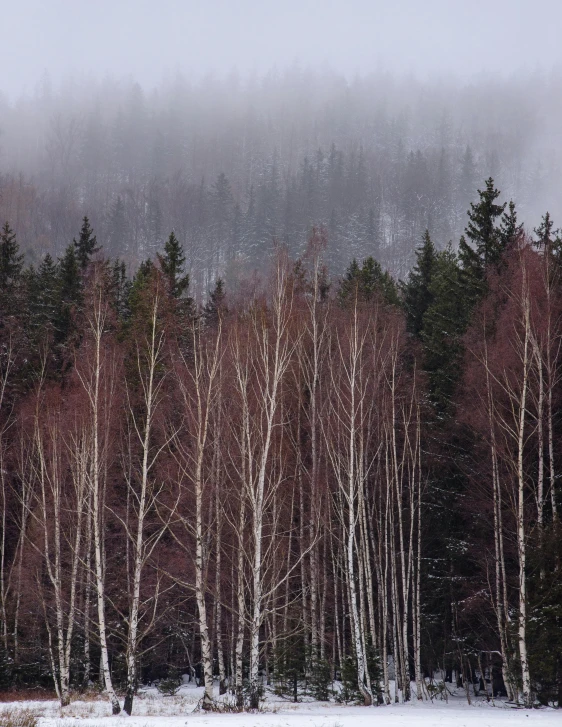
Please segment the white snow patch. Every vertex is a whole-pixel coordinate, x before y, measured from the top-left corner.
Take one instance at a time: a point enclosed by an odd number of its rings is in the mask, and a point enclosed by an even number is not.
[[[62,711],[56,701],[41,702],[37,701],[0,703],[0,714],[7,709],[30,709],[40,716],[39,727],[71,727],[76,724],[85,727],[122,727],[126,724],[132,727],[254,727],[555,727],[562,725],[560,712],[550,709],[520,710],[497,700],[495,706],[477,698],[471,706],[462,701],[462,691],[451,696],[448,703],[442,701],[368,708],[338,705],[331,703],[305,703],[295,704],[270,698],[265,705],[265,712],[234,714],[206,713],[196,710],[203,690],[185,683],[176,697],[163,697],[154,689],[143,690],[135,700],[132,718],[125,715],[111,716],[107,700],[76,701]]]

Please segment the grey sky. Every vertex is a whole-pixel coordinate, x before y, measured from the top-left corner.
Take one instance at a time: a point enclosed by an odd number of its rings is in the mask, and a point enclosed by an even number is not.
[[[562,0],[16,0],[1,0],[3,36],[0,45],[0,89],[13,97],[23,91],[31,91],[45,69],[55,82],[72,73],[94,72],[97,77],[109,72],[118,76],[132,74],[145,85],[157,82],[164,72],[179,68],[187,73],[227,72],[236,67],[241,72],[255,69],[259,72],[298,61],[306,65],[329,65],[347,73],[379,67],[423,74],[436,71],[472,75],[486,67],[503,72],[539,67],[546,68],[561,63]]]

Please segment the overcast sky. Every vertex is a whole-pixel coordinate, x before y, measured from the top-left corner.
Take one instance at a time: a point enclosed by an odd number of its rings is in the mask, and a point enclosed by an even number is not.
[[[241,72],[285,66],[297,61],[305,65],[329,66],[347,73],[366,72],[377,66],[424,75],[429,72],[452,72],[466,76],[487,68],[508,73],[521,68],[548,68],[562,63],[562,0],[15,0],[1,0],[0,88],[12,98],[23,91],[30,92],[46,69],[55,83],[68,74],[93,71],[98,77],[108,72],[118,76],[133,74],[142,84],[154,84],[165,72],[177,69],[198,74],[213,70],[221,74],[236,68]]]

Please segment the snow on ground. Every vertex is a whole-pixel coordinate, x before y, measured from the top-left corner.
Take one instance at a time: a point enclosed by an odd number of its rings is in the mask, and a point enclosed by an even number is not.
[[[135,727],[287,727],[552,727],[562,725],[560,712],[548,709],[527,710],[514,708],[498,700],[493,706],[477,698],[470,707],[460,692],[450,697],[449,702],[440,701],[367,708],[312,702],[296,704],[279,700],[272,696],[266,703],[263,712],[256,713],[228,714],[194,712],[203,691],[185,684],[176,697],[162,697],[155,689],[148,689],[135,700],[132,718],[122,714],[113,718],[106,700],[76,701],[62,711],[56,701],[0,703],[0,716],[6,709],[28,709],[40,716],[39,727],[71,727],[76,724],[85,727],[121,727],[125,724]]]

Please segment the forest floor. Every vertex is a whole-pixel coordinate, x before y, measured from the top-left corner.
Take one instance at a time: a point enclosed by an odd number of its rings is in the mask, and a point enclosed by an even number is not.
[[[131,727],[182,727],[186,725],[216,727],[548,727],[561,726],[561,713],[551,709],[519,709],[498,700],[493,705],[480,698],[472,698],[472,704],[468,705],[463,691],[452,692],[448,702],[440,701],[368,708],[310,701],[296,704],[273,697],[266,699],[262,711],[255,713],[206,713],[196,709],[203,691],[185,684],[176,696],[163,697],[154,689],[146,689],[135,700],[132,718],[122,714],[115,717],[111,716],[108,702],[101,697],[74,701],[62,711],[57,701],[33,701],[4,702],[0,704],[0,726],[4,713],[27,710],[37,715],[39,727],[68,727],[79,724],[85,727],[117,727],[125,721]]]

